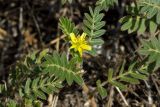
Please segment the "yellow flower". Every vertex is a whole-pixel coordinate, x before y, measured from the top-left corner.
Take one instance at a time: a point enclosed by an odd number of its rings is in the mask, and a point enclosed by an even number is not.
[[[71,42],[70,40],[72,47],[71,45],[70,49],[74,49],[75,53],[77,50],[82,58],[82,54],[84,50],[91,50],[91,47],[87,42],[85,38],[86,38],[86,33],[84,33],[80,36],[78,36],[76,37],[74,33],[72,33],[70,34],[71,40]]]

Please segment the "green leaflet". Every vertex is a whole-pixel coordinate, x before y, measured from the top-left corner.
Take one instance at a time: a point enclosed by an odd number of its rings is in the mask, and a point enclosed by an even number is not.
[[[147,79],[146,75],[141,74],[137,73],[130,73],[130,75],[134,78],[141,79],[142,80],[146,80]]]
[[[99,45],[104,43],[105,42],[101,39],[92,39],[91,41],[90,39],[90,44],[95,45]]]
[[[61,17],[59,21],[61,22],[59,24],[60,28],[65,35],[69,36],[71,34],[69,33],[73,33],[77,34],[78,32],[76,28],[74,23],[69,20],[69,19],[65,17]]]
[[[160,9],[160,4],[159,6],[160,2],[159,0],[141,0],[137,1],[139,3],[137,3],[140,7],[140,12],[141,14],[145,14],[149,20],[150,19],[153,18],[154,16],[158,17],[156,19],[156,22],[159,22],[160,19],[158,18]]]
[[[89,12],[91,13],[87,13],[83,14],[85,15],[85,17],[83,21],[83,26],[82,28],[85,33],[87,33],[87,34],[89,37],[89,42],[92,42],[92,46],[93,45],[98,45],[98,43],[102,44],[101,43],[101,42],[94,42],[92,41],[96,41],[91,39],[97,39],[99,41],[100,41],[100,38],[99,37],[103,35],[105,32],[105,31],[106,30],[102,29],[105,25],[105,21],[102,21],[102,19],[104,16],[103,12],[102,14],[101,11],[100,7],[95,7],[93,10],[90,6],[89,8]]]
[[[83,82],[83,78],[80,76],[78,76],[74,75],[73,78],[76,83],[80,85],[82,85]]]
[[[101,6],[102,9],[107,9],[115,5],[116,4],[117,5],[118,4],[118,0],[99,0],[95,3],[99,6]]]
[[[156,32],[157,28],[157,24],[155,22],[151,21],[149,23],[149,29],[152,34]]]
[[[126,85],[122,84],[121,82],[115,81],[110,81],[111,84],[121,89],[122,90],[123,90],[127,89]]]
[[[49,87],[41,87],[41,89],[43,92],[48,94],[48,95],[52,93],[53,91],[56,92],[56,90],[52,90],[55,88],[51,86],[52,88],[52,89]]]
[[[108,81],[111,81],[113,76],[113,69],[109,69],[108,74]]]
[[[159,43],[160,45],[160,38],[159,40],[160,37],[156,38],[158,37],[153,37],[148,41],[144,41],[143,39],[142,44],[142,46],[139,50],[139,52],[140,54],[145,56],[148,57],[148,62],[147,60],[148,64],[155,63],[155,68],[154,66],[155,69],[154,70],[158,69],[160,67],[159,63],[160,63],[159,61],[160,57],[160,48]]]
[[[45,56],[46,62],[45,60],[43,64],[44,70],[45,72],[49,72],[52,75],[53,74],[57,77],[61,79],[62,81],[65,80],[66,80],[69,85],[71,85],[73,81],[74,81],[79,84],[82,84],[83,82],[83,80],[80,74],[76,73],[79,71],[75,66],[76,66],[76,61],[78,61],[78,59],[73,58],[69,61],[68,62],[66,56],[68,56],[64,53],[61,54],[61,55],[56,52],[54,52],[53,55],[49,55]]]
[[[74,79],[74,76],[72,72],[68,72],[67,74],[66,72],[66,77],[65,77],[68,84],[71,85]],[[79,80],[78,83],[80,83]]]
[[[93,39],[96,38],[97,38],[103,35],[106,31],[107,30],[101,29],[99,30],[94,32],[93,35]]]
[[[26,94],[30,94],[30,88],[31,80],[32,79],[28,78],[25,85],[25,92]]]
[[[47,93],[48,95],[54,93],[54,92],[58,92],[58,89],[61,88],[62,88],[61,82],[60,81],[53,78],[52,80],[52,77],[41,78],[37,77],[39,78],[33,79],[33,80],[32,82],[30,78],[27,79],[24,89],[24,93],[26,96],[27,97],[31,99],[34,99],[39,98],[45,100],[46,100],[47,97],[46,96]],[[22,93],[21,89],[19,92],[22,94]]]
[[[106,89],[101,86],[101,81],[99,80],[97,80],[96,85],[97,85],[97,89],[102,98],[103,98],[107,96],[107,92]]]
[[[160,23],[160,10],[158,10],[156,18],[156,21],[159,25]]]
[[[40,53],[36,61],[36,63],[41,63],[42,58],[49,52],[49,49],[45,49],[41,52]]]
[[[130,65],[127,70],[124,69],[125,63],[124,61],[122,65],[123,66],[121,66],[119,74],[116,75],[118,76],[113,76],[114,71],[112,70],[114,69],[109,69],[108,74],[108,78],[107,82],[108,82],[113,85],[121,89],[122,90],[128,89],[127,88],[127,84],[139,84],[140,82],[140,80],[146,80],[148,78],[147,67],[140,66],[142,67],[138,68],[140,69],[136,68],[136,64],[135,62],[131,64]]]
[[[41,90],[33,90],[33,92],[35,96],[44,100],[46,100],[47,97],[46,96]]]
[[[124,20],[127,20],[126,22],[122,21],[121,22],[124,22],[123,25],[121,26],[121,30],[124,31],[130,28],[132,26],[132,21],[134,20],[132,18],[126,17],[126,18],[124,18]],[[126,18],[128,18],[128,20]],[[123,19],[122,20],[123,20]]]
[[[31,88],[32,86],[33,88],[33,89],[38,86],[38,83],[40,78],[37,78],[33,80]]]
[[[147,12],[147,18],[150,19],[155,15],[156,15],[156,14],[158,10],[155,8],[153,8],[151,7],[150,11]]]
[[[138,31],[139,34],[143,34],[145,32],[146,28],[145,21],[147,20],[143,19],[140,21],[140,25]]]
[[[130,14],[132,15],[124,16],[124,17],[120,19],[120,23],[122,24],[121,29],[123,31],[127,30],[129,32],[127,33],[132,33],[137,32],[138,34],[142,34],[147,30],[148,32],[148,28],[151,34],[154,34],[156,31],[158,27],[158,24],[160,24],[160,7],[159,3],[160,4],[159,0],[139,0],[135,2],[138,2],[133,5],[135,6],[129,6],[129,11],[128,9],[129,14]]]
[[[119,22],[122,24],[121,29],[123,31],[128,30],[128,33],[139,32],[137,33],[142,34],[146,31],[147,27],[149,28],[149,32],[153,34],[154,33],[156,32],[158,26],[154,21],[145,19],[146,18],[140,18],[139,16],[135,17],[132,17],[126,16],[122,18],[121,18]]]
[[[121,66],[119,74],[122,74],[123,73],[125,69],[124,69],[126,62],[125,60],[124,60]]]
[[[140,19],[141,21],[140,17],[137,16],[135,20],[134,19],[135,22],[129,30],[128,32],[131,33],[137,31],[138,27],[139,29],[140,23]]]
[[[139,84],[139,80],[132,78],[123,76],[123,77],[120,78],[120,81],[129,82],[127,83],[135,84]]]
[[[105,35],[106,30],[102,28],[105,26],[106,22],[104,21],[102,21],[102,20],[104,16],[103,12],[102,14],[101,12],[102,8],[98,6],[94,8],[94,9],[90,7],[89,8],[89,13],[85,13],[84,15],[85,15],[83,22],[83,26],[82,27],[83,31],[87,34],[88,38],[88,41],[92,46],[97,45],[101,45],[105,42],[100,38],[104,33]],[[93,47],[91,51],[87,51],[88,53],[94,55],[92,56],[96,55],[96,52],[94,48]]]

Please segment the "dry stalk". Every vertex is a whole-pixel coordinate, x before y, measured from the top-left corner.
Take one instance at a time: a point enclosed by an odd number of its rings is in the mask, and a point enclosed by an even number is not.
[[[122,98],[122,99],[127,107],[129,106],[128,102],[127,101],[122,93],[118,87],[116,87],[116,89],[119,93]]]

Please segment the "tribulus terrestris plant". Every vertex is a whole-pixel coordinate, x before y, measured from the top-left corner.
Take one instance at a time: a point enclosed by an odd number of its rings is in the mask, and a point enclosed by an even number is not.
[[[105,15],[104,12],[110,8],[118,4],[118,0],[98,0],[94,8],[91,6],[88,13],[84,13],[83,23],[81,28],[77,29],[76,25],[72,21],[66,17],[62,16],[59,20],[59,27],[65,36],[65,43],[67,44],[67,48],[66,52],[56,52],[58,51],[51,52],[48,48],[41,51],[37,51],[29,53],[24,59],[17,61],[16,65],[12,66],[10,70],[9,75],[7,80],[0,84],[1,102],[0,102],[2,106],[13,107],[42,107],[44,102],[44,101],[48,101],[48,106],[52,107],[52,100],[50,103],[49,99],[51,95],[61,95],[60,90],[67,85],[78,84],[87,94],[86,88],[88,88],[83,78],[83,54],[86,53],[95,56],[97,55],[96,49],[93,47],[98,45],[102,45],[104,42],[101,36],[105,34],[106,31],[104,27],[106,23],[103,19]],[[106,80],[97,80],[96,84],[97,88],[95,89],[90,97],[94,97],[94,94],[100,93],[98,94],[103,98],[108,97],[108,91],[106,87],[107,86],[109,87],[114,86],[115,88],[121,95],[123,97],[122,90],[129,90],[128,86],[131,85],[140,84],[141,81],[146,81],[160,66],[160,36],[159,38],[160,33],[159,29],[160,21],[160,0],[137,0],[130,5],[127,5],[123,8],[127,11],[127,15],[119,19],[119,23],[121,24],[121,31],[126,31],[129,33],[137,34],[142,37],[145,32],[149,33],[149,38],[141,40],[141,45],[139,49],[137,49],[135,53],[137,53],[141,56],[140,60],[134,60],[130,63],[127,68],[125,59],[118,69],[119,73],[115,73],[114,69],[110,68],[111,69],[106,70],[107,74]],[[126,106],[130,106],[124,98],[123,100]],[[71,4],[73,0],[68,0]],[[64,3],[67,2],[67,0]]]

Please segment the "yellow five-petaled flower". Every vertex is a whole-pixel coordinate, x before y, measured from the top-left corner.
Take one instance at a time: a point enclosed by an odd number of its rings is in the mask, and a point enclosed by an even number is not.
[[[86,39],[86,33],[83,33],[80,37],[80,35],[76,37],[74,33],[71,33],[70,35],[71,41],[70,40],[71,44],[71,45],[70,49],[74,49],[75,52],[77,52],[77,50],[82,58],[82,54],[84,50],[91,50],[91,47],[88,43]]]

